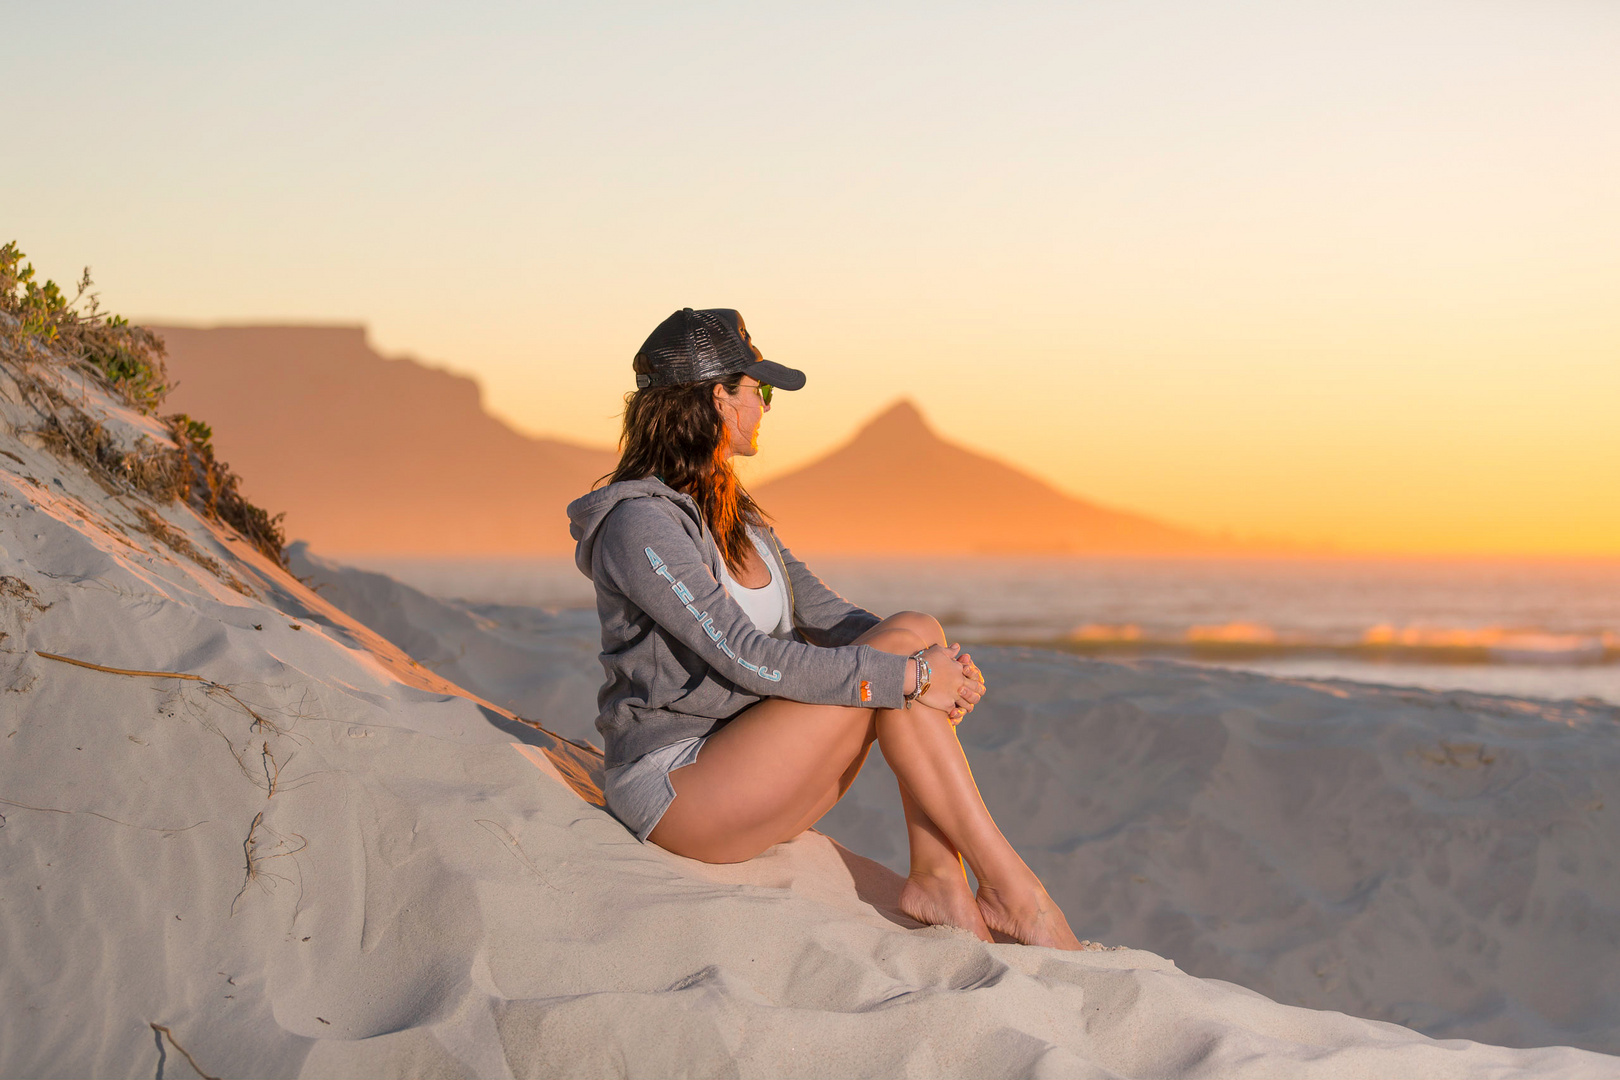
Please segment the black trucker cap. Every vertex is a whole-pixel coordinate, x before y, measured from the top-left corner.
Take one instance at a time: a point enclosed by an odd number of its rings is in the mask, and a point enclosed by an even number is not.
[[[803,372],[765,359],[753,344],[739,312],[731,309],[683,309],[672,314],[656,327],[634,358],[637,388],[668,386],[709,380],[740,372],[774,388],[790,391],[802,388],[807,378]]]

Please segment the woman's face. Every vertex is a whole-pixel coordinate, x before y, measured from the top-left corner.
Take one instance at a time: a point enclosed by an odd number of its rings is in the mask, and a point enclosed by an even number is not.
[[[759,427],[764,414],[771,408],[762,401],[757,380],[745,376],[735,394],[728,393],[723,384],[715,386],[716,404],[725,420],[730,456],[752,456],[757,453]]]

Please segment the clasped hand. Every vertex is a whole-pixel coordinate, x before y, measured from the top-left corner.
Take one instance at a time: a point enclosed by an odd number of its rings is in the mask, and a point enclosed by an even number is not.
[[[921,703],[946,713],[953,725],[960,723],[982,698],[985,692],[985,683],[982,673],[967,653],[961,651],[960,643],[946,646],[935,646],[928,649],[924,657],[930,667],[931,681],[929,688],[920,698]]]

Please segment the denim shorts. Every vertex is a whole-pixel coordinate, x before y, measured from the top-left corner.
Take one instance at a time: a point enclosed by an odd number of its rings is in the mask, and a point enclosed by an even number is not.
[[[707,736],[685,739],[650,752],[630,763],[608,769],[604,774],[603,791],[608,808],[643,843],[675,799],[675,791],[669,777],[670,772],[695,762]]]

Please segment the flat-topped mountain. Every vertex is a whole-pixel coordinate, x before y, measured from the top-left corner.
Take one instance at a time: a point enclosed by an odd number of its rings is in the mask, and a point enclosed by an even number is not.
[[[440,555],[562,554],[572,550],[564,507],[614,467],[616,452],[520,434],[484,410],[476,381],[405,359],[387,359],[371,349],[362,326],[245,326],[208,329],[155,327],[168,345],[170,373],[179,381],[166,406],[213,424],[216,451],[244,480],[245,490],[258,504],[286,511],[287,535],[329,552]],[[954,553],[1187,553],[1230,549],[1229,545],[1148,518],[1077,499],[1028,474],[940,438],[911,402],[901,401],[868,423],[850,442],[810,465],[760,486],[756,493],[794,547],[808,551]],[[972,495],[973,509],[959,514],[943,513],[914,481],[924,464],[942,465]]]
[[[1132,513],[1106,508],[1065,494],[1033,476],[952,443],[935,434],[913,403],[902,400],[869,422],[848,443],[810,465],[759,486],[754,493],[780,529],[783,538],[797,549],[826,552],[1011,553],[1189,553],[1231,550],[1231,545]],[[954,477],[972,507],[960,513],[944,507],[916,480],[923,469]]]
[[[310,541],[319,550],[358,553],[433,554],[559,554],[572,550],[564,508],[615,464],[616,452],[520,434],[483,410],[477,382],[406,359],[384,359],[369,346],[363,327],[245,326],[209,329],[154,327],[167,343],[169,369],[179,384],[165,404],[212,424],[216,451],[244,480],[245,489],[258,504],[286,511],[287,536]]]

